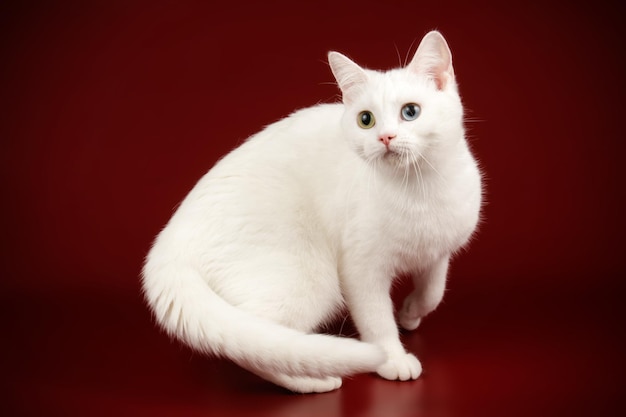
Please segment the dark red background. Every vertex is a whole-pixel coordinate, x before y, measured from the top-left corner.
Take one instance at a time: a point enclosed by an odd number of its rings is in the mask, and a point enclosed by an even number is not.
[[[624,198],[624,25],[620,8],[604,2],[511,2],[499,5],[471,2],[362,1],[358,2],[158,2],[134,2],[32,2],[1,6],[0,164],[2,244],[0,303],[5,329],[2,344],[2,415],[309,415],[415,416],[617,415],[623,388]],[[337,92],[324,58],[334,48],[373,68],[392,68],[433,27],[442,31],[449,42],[467,111],[470,142],[484,170],[487,188],[484,222],[472,246],[454,262],[446,300],[416,334],[405,335],[406,345],[421,356],[426,374],[418,381],[400,384],[365,375],[346,380],[341,391],[317,396],[291,396],[227,363],[195,356],[156,330],[140,296],[138,273],[151,241],[191,186],[218,158],[261,127],[300,107],[335,100]]]

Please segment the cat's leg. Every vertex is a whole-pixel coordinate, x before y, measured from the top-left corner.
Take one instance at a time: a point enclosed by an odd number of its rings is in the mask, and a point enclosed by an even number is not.
[[[398,315],[398,321],[402,328],[409,330],[415,330],[419,325],[422,318],[431,312],[438,306],[442,299],[445,291],[446,278],[449,262],[449,256],[446,256],[424,270],[413,272],[412,277],[415,288],[404,300],[403,306]]]
[[[421,364],[415,356],[406,352],[400,340],[398,328],[395,321],[393,303],[390,295],[390,291],[392,278],[386,276],[385,271],[365,270],[361,269],[360,271],[344,271],[344,288],[345,296],[351,315],[363,341],[375,344],[381,347],[387,353],[387,361],[376,370],[381,377],[391,380],[400,380],[404,381],[418,378],[422,370]]]

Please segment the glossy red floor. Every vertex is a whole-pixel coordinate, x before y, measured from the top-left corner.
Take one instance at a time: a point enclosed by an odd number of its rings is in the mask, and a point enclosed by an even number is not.
[[[0,416],[411,416],[498,417],[521,416],[624,416],[625,263],[624,132],[625,65],[623,12],[611,2],[483,2],[348,1],[344,2],[212,2],[155,0],[91,2],[3,2],[0,9],[0,307],[2,326]],[[195,181],[223,155],[261,127],[300,107],[335,100],[337,91],[324,57],[333,48],[372,68],[392,68],[424,33],[437,27],[449,41],[465,107],[471,145],[486,175],[484,220],[474,242],[453,263],[446,300],[416,333],[404,335],[405,344],[424,362],[424,375],[413,383],[394,383],[365,374],[346,380],[338,392],[306,396],[289,394],[225,362],[195,355],[156,330],[140,296],[138,275],[149,244]],[[399,286],[396,299],[407,289]]]
[[[570,292],[531,293],[494,288],[484,289],[492,298],[470,292],[451,291],[447,301],[423,326],[419,332],[405,336],[406,346],[419,354],[425,369],[424,375],[415,382],[388,382],[371,375],[362,375],[346,380],[338,392],[315,395],[295,395],[287,393],[226,362],[195,356],[157,332],[139,298],[95,290],[64,294],[38,294],[2,301],[12,336],[4,356],[4,375],[10,377],[7,395],[9,415],[52,416],[172,415],[337,416],[474,416],[562,416],[615,415],[623,405],[623,327],[617,320],[622,309],[617,304],[617,296],[598,300]],[[581,305],[594,305],[593,311],[582,311]]]

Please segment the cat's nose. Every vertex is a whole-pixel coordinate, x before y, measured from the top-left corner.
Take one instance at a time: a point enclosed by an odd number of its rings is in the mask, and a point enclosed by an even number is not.
[[[379,136],[379,141],[383,143],[386,147],[388,147],[390,143],[396,136],[395,134],[384,134]]]

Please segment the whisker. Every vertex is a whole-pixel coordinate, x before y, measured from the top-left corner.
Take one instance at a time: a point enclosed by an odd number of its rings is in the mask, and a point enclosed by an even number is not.
[[[343,330],[344,327],[348,318],[348,314],[344,315],[343,320],[340,326],[338,333],[340,335],[342,334]]]
[[[407,193],[408,195],[411,176],[411,169],[414,165],[414,161],[415,157],[409,148],[407,153],[405,151],[406,158],[405,169],[407,173]],[[416,173],[415,179],[410,191],[413,194],[415,186],[415,181],[419,180]],[[404,199],[404,204],[408,206],[408,199]],[[406,209],[409,207],[405,207],[402,209]]]
[[[446,181],[445,177],[435,168],[425,156],[418,151],[418,153],[421,159],[429,165],[432,170],[436,173],[441,180],[445,183]]]
[[[410,158],[409,153],[405,152],[403,152],[403,156],[404,162],[403,160],[404,170],[405,174],[404,175],[406,179],[405,182],[404,196],[408,193],[410,180]],[[401,200],[406,202],[406,199]]]
[[[409,60],[409,56],[417,39],[415,38],[414,38],[409,47],[405,56],[404,64],[401,66],[406,67],[407,65]]]
[[[485,119],[475,118],[464,118],[463,121],[465,123],[481,123],[486,121]]]
[[[422,191],[422,198],[426,200],[426,190],[423,177],[422,171],[419,163],[419,159],[416,156],[412,149],[410,149],[411,155],[412,153],[414,163],[412,164],[416,174],[416,178],[420,184],[420,187]]]
[[[398,48],[397,44],[394,43],[394,47],[396,52],[400,68],[404,66],[402,60],[399,49]]]

